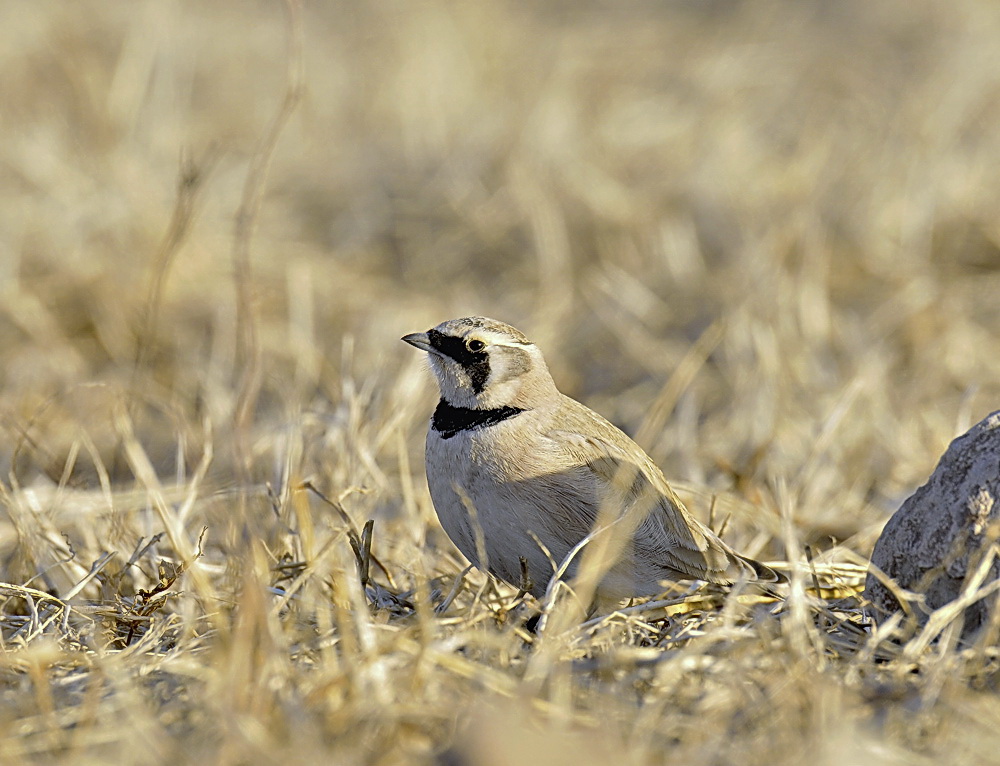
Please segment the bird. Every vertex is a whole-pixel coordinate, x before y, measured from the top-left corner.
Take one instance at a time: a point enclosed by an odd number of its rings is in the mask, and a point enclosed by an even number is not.
[[[401,340],[426,353],[441,393],[426,435],[425,464],[428,487],[441,526],[455,545],[474,566],[541,599],[555,576],[570,580],[578,574],[582,550],[603,540],[605,558],[597,572],[596,594],[605,602],[664,593],[664,581],[700,580],[723,585],[744,581],[783,582],[784,576],[761,563],[738,553],[690,514],[653,461],[630,437],[593,410],[559,391],[539,348],[514,326],[490,318],[473,316],[448,320],[427,331],[405,335]]]

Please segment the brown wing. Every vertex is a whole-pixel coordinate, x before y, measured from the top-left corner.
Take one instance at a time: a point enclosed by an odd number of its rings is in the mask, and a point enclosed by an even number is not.
[[[635,557],[649,569],[662,571],[662,578],[697,579],[726,584],[743,577],[753,580],[778,581],[780,576],[765,566],[739,555],[710,530],[692,517],[670,486],[659,469],[641,449],[620,430],[576,401],[566,397],[559,419],[560,427],[548,436],[570,454],[573,461],[587,467],[607,493],[599,502],[610,503],[625,513],[636,513],[633,547]]]

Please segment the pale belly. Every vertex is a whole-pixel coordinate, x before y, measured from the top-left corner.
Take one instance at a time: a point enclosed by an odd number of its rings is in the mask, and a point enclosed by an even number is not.
[[[475,565],[516,586],[522,586],[521,557],[526,560],[533,595],[542,596],[554,570],[552,563],[538,542],[543,543],[556,562],[560,562],[572,546],[554,538],[547,526],[546,508],[526,490],[531,480],[515,472],[524,468],[524,457],[516,455],[497,455],[484,444],[480,432],[469,432],[444,440],[432,434],[428,437],[427,469],[429,490],[442,527],[459,550]]]

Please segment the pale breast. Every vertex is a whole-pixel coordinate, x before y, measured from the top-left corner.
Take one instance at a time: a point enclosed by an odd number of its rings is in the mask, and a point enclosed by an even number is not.
[[[428,485],[440,523],[454,543],[472,563],[481,566],[480,549],[486,554],[489,572],[513,584],[520,584],[521,574],[520,558],[525,557],[535,587],[531,591],[540,596],[553,570],[551,562],[536,540],[540,540],[558,562],[572,546],[567,539],[584,535],[587,529],[579,524],[569,525],[583,529],[578,533],[570,532],[566,517],[579,502],[579,498],[562,497],[548,482],[545,469],[538,464],[539,444],[527,441],[532,430],[519,423],[516,432],[510,431],[515,424],[513,420],[482,429],[463,432],[445,440],[433,431],[429,432],[426,447]]]

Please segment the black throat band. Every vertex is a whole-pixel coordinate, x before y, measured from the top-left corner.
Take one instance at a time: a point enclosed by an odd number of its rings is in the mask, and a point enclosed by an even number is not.
[[[519,408],[507,406],[493,409],[478,409],[455,407],[441,399],[433,414],[431,428],[440,434],[442,439],[448,439],[463,431],[468,431],[491,426],[513,417],[525,411]]]

